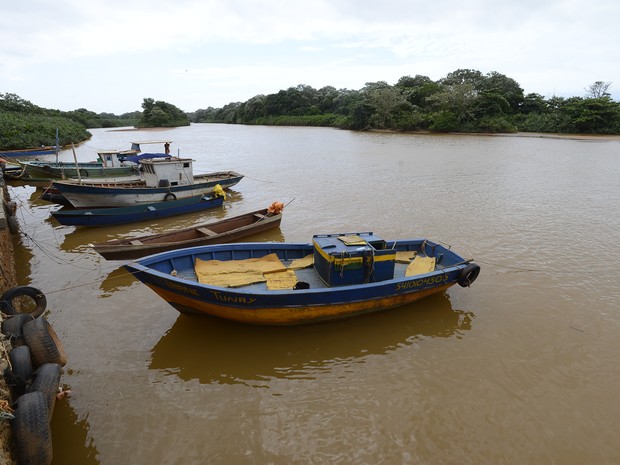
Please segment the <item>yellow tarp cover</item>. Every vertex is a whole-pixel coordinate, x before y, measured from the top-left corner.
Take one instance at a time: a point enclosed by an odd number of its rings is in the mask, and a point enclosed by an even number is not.
[[[309,267],[313,265],[313,254],[309,254],[303,258],[294,260],[291,263],[288,268],[292,270],[301,269]]]
[[[428,273],[435,270],[436,259],[433,257],[426,257],[416,256],[414,260],[410,263],[405,272],[405,276],[413,276]]]
[[[398,263],[410,263],[413,258],[415,257],[417,252],[413,251],[397,251],[396,254],[395,261]]]
[[[266,285],[268,290],[278,290],[293,289],[297,282],[297,278],[293,270],[286,270],[277,272],[265,273],[264,276],[266,277],[267,281]]]
[[[286,269],[275,253],[259,258],[254,258],[242,260],[232,260],[228,261],[210,260],[206,261],[196,258],[195,265],[195,270],[199,283],[225,287],[236,287],[259,282],[264,282],[268,279],[263,274],[278,271],[285,271]]]
[[[345,245],[349,246],[358,245],[366,245],[366,241],[363,239],[358,235],[346,235],[344,236],[339,236],[338,239],[342,241]]]

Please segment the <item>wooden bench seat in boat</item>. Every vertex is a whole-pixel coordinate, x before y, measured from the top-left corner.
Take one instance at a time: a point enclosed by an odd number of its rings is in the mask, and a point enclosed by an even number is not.
[[[200,228],[196,228],[196,230],[203,234],[207,236],[214,236],[218,234],[208,228],[202,227],[198,227]]]

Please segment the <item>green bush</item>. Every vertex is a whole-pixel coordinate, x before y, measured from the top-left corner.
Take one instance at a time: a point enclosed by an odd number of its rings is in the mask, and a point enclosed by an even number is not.
[[[0,112],[0,149],[7,150],[29,148],[44,146],[56,146],[56,130],[58,129],[60,145],[67,145],[71,143],[77,143],[89,139],[91,135],[84,126],[66,118],[57,116],[31,115],[9,112]]]

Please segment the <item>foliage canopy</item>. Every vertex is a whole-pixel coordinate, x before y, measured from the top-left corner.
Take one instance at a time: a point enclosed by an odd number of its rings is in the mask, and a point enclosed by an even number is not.
[[[255,96],[245,102],[230,103],[221,108],[201,109],[189,115],[192,122],[218,122],[236,124],[304,125],[337,127],[357,130],[372,129],[386,129],[398,131],[477,132],[539,132],[620,134],[620,104],[612,100],[608,91],[612,83],[599,81],[586,88],[587,96],[570,98],[554,97],[547,100],[539,94],[524,94],[523,90],[515,80],[495,71],[486,74],[470,69],[457,69],[436,82],[424,75],[402,76],[394,86],[384,81],[369,82],[360,90],[337,89],[329,86],[318,89],[303,84],[272,94]]]
[[[537,93],[524,94],[523,90],[515,80],[495,71],[484,74],[474,69],[458,69],[435,81],[424,75],[403,76],[393,86],[384,81],[369,82],[360,90],[338,89],[329,85],[318,89],[302,84],[267,95],[257,95],[244,102],[232,102],[221,108],[210,107],[187,113],[167,102],[144,98],[142,110],[117,116],[110,113],[95,113],[83,108],[67,112],[42,108],[13,94],[0,94],[0,149],[16,149],[55,144],[56,127],[59,131],[61,145],[83,141],[91,136],[86,128],[131,126],[140,127],[169,127],[186,126],[193,122],[213,122],[235,124],[322,126],[359,130],[378,129],[401,131],[470,132],[518,132],[620,134],[620,104],[612,99],[609,92],[612,82],[598,81],[584,88],[587,93],[582,97],[563,98],[554,96],[548,99]]]

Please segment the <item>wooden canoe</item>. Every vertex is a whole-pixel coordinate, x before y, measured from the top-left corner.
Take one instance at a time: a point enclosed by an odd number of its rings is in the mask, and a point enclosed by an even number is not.
[[[134,259],[148,255],[171,250],[202,245],[217,244],[229,242],[274,228],[279,227],[282,219],[282,214],[269,214],[267,208],[218,221],[201,224],[188,228],[180,229],[158,234],[92,244],[94,250],[108,260]]]

